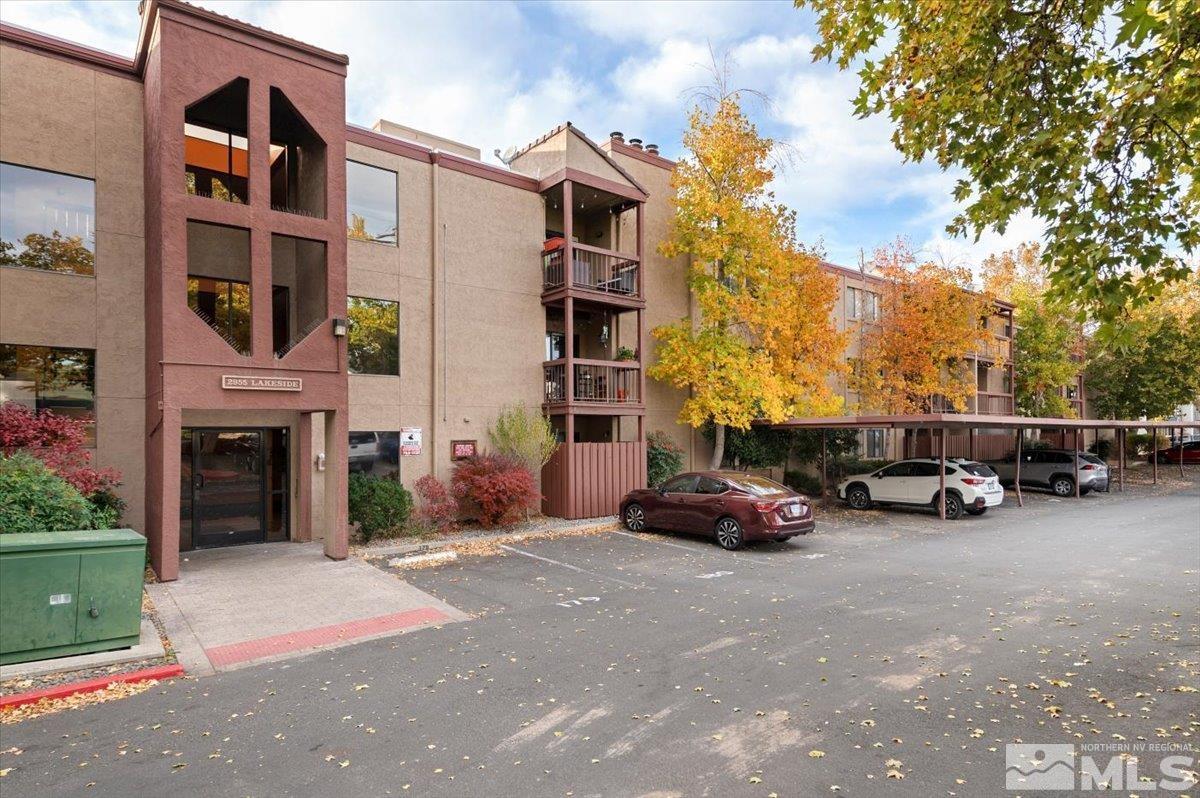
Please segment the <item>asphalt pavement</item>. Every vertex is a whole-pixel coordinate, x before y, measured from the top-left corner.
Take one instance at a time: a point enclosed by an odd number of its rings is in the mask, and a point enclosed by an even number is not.
[[[166,684],[131,698],[0,727],[0,793],[17,796],[608,796],[1033,795],[1005,790],[1005,744],[1152,743],[1200,747],[1200,584],[1200,492],[1194,484],[1180,493],[1154,497],[1112,494],[1075,501],[1045,501],[948,523],[911,511],[862,527],[844,519],[786,544],[760,544],[732,554],[705,540],[661,533],[619,533],[514,543],[497,556],[398,574],[474,619],[268,665]]]

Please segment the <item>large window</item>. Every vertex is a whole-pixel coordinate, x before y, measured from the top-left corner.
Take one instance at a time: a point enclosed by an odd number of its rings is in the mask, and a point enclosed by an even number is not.
[[[847,318],[854,320],[876,321],[880,318],[879,295],[873,292],[853,287],[847,287]]]
[[[187,255],[188,259],[187,302],[190,309],[222,338],[229,346],[242,355],[249,355],[251,351],[251,298],[250,235],[248,230],[188,220],[187,226]]]
[[[391,244],[397,244],[397,176],[395,172],[347,160],[346,169],[347,193],[347,235],[353,239]]]
[[[38,412],[48,410],[58,414],[88,421],[87,432],[89,445],[94,445],[95,377],[95,350],[12,344],[0,344],[0,404],[11,401],[24,405]]]
[[[0,265],[87,275],[94,275],[95,229],[95,185],[93,180],[6,163],[0,163]]]
[[[398,302],[384,300],[354,297],[348,297],[348,367],[351,374],[365,374],[398,375],[399,371],[398,340],[399,330]]]
[[[400,433],[396,431],[350,431],[349,436],[348,459],[349,470],[377,476],[385,476],[397,472],[400,455]]]

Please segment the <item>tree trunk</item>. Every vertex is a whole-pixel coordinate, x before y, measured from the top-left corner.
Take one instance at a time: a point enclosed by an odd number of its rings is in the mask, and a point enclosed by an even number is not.
[[[722,424],[715,424],[714,447],[712,458],[710,462],[710,470],[720,470],[724,455],[726,426]]]

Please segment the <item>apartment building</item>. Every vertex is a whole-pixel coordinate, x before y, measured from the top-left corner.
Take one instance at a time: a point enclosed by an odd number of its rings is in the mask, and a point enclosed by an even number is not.
[[[6,24],[0,30],[0,180],[3,250],[0,262],[0,399],[89,418],[96,462],[122,471],[126,524],[146,532],[159,578],[176,579],[180,552],[212,546],[279,540],[322,540],[330,557],[347,556],[346,471],[396,471],[408,486],[425,473],[448,479],[455,459],[487,448],[487,432],[501,407],[518,403],[545,409],[564,443],[542,476],[547,512],[574,518],[611,513],[625,490],[645,483],[645,433],[664,428],[685,449],[688,466],[708,461],[702,438],[675,423],[682,395],[644,380],[649,328],[690,314],[685,260],[657,254],[670,223],[669,180],[673,162],[616,133],[599,145],[567,123],[513,154],[506,169],[484,163],[473,147],[380,119],[370,130],[345,123],[347,58],[176,0],[144,1],[136,56],[129,60]]]

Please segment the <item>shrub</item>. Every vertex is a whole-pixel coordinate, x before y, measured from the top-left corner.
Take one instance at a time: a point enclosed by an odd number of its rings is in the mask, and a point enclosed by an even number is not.
[[[1126,435],[1126,456],[1145,455],[1169,445],[1168,437],[1160,433],[1136,433]]]
[[[551,421],[537,411],[531,411],[522,404],[503,408],[489,432],[490,441],[497,453],[525,465],[531,473],[538,474],[559,446]]]
[[[364,540],[401,534],[411,512],[413,503],[411,494],[394,476],[378,477],[362,474],[350,474],[348,485],[349,521],[358,523],[359,535]]]
[[[1104,438],[1095,440],[1088,448],[1088,451],[1094,453],[1102,460],[1107,461],[1114,447],[1112,439]]]
[[[682,470],[683,462],[683,449],[674,442],[667,433],[660,431],[654,431],[647,436],[647,479],[650,487],[656,487]]]
[[[785,471],[784,482],[787,486],[803,494],[811,496],[821,496],[821,481],[819,476],[815,476],[801,471]]]
[[[0,533],[26,533],[94,529],[94,513],[87,500],[70,484],[29,453],[20,452],[10,455],[0,454]]]
[[[515,522],[522,513],[535,506],[541,499],[534,476],[525,465],[511,458],[500,455],[489,454],[470,458],[457,462],[452,478],[452,488],[455,495],[472,503],[478,510],[480,523],[486,527]]]
[[[6,402],[0,406],[0,453],[11,454],[17,451],[26,451],[40,460],[52,471],[70,483],[83,497],[90,498],[99,492],[111,493],[120,483],[120,473],[111,468],[96,468],[91,465],[91,453],[85,447],[85,421],[56,414],[50,411],[37,412],[16,402]]]
[[[420,519],[440,533],[450,533],[458,529],[458,508],[457,503],[444,483],[430,473],[417,480],[414,487],[421,502],[418,514]]]

